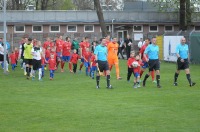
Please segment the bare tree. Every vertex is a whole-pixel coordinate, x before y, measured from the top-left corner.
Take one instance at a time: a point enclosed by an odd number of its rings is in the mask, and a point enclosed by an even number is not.
[[[106,26],[104,20],[104,18],[102,10],[100,3],[100,1],[98,0],[94,0],[94,4],[97,14],[101,28],[102,32],[102,36],[106,36],[107,35],[107,31]]]
[[[94,1],[92,0],[73,0],[73,4],[75,5],[77,10],[94,10]]]

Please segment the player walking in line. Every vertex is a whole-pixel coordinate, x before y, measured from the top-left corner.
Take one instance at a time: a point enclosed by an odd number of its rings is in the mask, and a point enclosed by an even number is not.
[[[91,65],[90,63],[91,69],[91,76],[93,80],[94,78],[94,73],[97,72],[97,69],[95,56],[92,52],[91,61]]]
[[[140,56],[138,52],[135,57],[135,61],[132,63],[133,67],[134,75],[134,84],[133,88],[139,88],[140,86],[140,68],[142,65],[142,61],[140,60]]]
[[[160,81],[160,68],[159,53],[159,48],[156,43],[156,39],[154,36],[152,39],[152,44],[147,46],[146,50],[145,48],[144,56],[146,61],[148,62],[149,66],[149,73],[145,75],[145,77],[143,81],[143,87],[145,87],[147,78],[148,78],[153,70],[157,71],[156,72],[156,78],[157,84],[157,88],[161,88]],[[148,58],[147,56],[148,54]]]
[[[56,67],[56,59],[53,57],[56,55],[52,54],[51,53],[50,58],[47,63],[49,64],[50,78],[50,80],[53,80],[54,76],[54,74]]]
[[[185,70],[187,80],[188,80],[190,86],[193,86],[197,83],[193,82],[192,81],[190,76],[189,61],[189,49],[187,44],[186,43],[186,39],[184,38],[181,39],[181,44],[178,44],[176,48],[176,54],[178,59],[177,60],[177,69],[174,76],[174,86],[178,86],[177,80],[180,72],[180,70]]]
[[[107,58],[108,53],[107,51],[107,47],[105,46],[106,44],[106,40],[104,39],[102,39],[101,44],[96,47],[95,50],[94,55],[95,53],[96,64],[98,71],[96,75],[96,85],[97,83],[96,87],[97,89],[100,88],[99,81],[100,83],[100,72],[103,72],[105,69],[106,73],[107,87],[109,89],[113,88],[112,87],[112,85],[110,85],[110,72],[108,63]]]
[[[117,38],[115,37],[114,37],[112,42],[109,43],[107,47],[108,51],[108,61],[110,70],[111,70],[113,65],[115,65],[116,72],[116,76],[118,80],[121,80],[122,79],[119,74],[120,74],[119,65],[118,54],[117,56],[118,50],[118,46],[119,46],[117,42]]]
[[[35,78],[35,76],[37,69],[39,71],[38,74],[38,80],[41,81],[42,81],[42,68],[41,61],[43,53],[42,55],[42,53],[41,42],[39,41],[38,40],[36,44],[34,48],[33,46],[31,53],[32,51],[33,59],[33,65],[32,76],[32,80],[36,79]]]
[[[134,75],[132,63],[135,61],[135,52],[133,51],[131,51],[130,57],[127,61],[128,70],[127,75],[127,81],[130,82],[130,78],[133,73]]]
[[[63,43],[62,36],[59,36],[56,41],[56,47],[57,61],[57,68],[58,68],[60,61],[61,63],[62,53],[61,52],[63,47]]]
[[[143,46],[141,47],[140,52],[140,56],[143,64],[141,68],[140,75],[140,79],[142,77],[143,73],[148,67],[148,63],[145,58],[144,56],[144,52],[146,48],[150,43],[150,39],[148,38],[144,40],[146,41],[145,42]],[[151,73],[152,80],[155,84],[156,82],[154,79],[154,75],[155,71],[153,70]],[[146,56],[147,58],[149,57],[147,56]]]
[[[89,38],[87,37],[86,37],[82,40],[84,41],[80,43],[80,50],[81,62],[79,70],[81,73],[81,70],[84,64],[84,56],[86,52],[86,48],[90,48]]]
[[[32,40],[33,39],[29,38],[27,43],[24,44],[24,59],[26,66],[27,79],[31,78],[30,77],[31,70],[32,64],[33,56],[31,52],[31,51],[33,47]]]
[[[71,48],[72,44],[71,45],[70,38],[68,37],[66,37],[66,41],[63,43],[62,54],[61,68],[61,72],[64,72],[64,67],[65,63],[70,61],[71,52]],[[70,62],[68,65],[69,69],[70,72],[71,66]]]
[[[71,56],[70,60],[70,64],[73,64],[73,69],[73,73],[76,73],[78,60],[79,59],[79,55],[77,54],[77,50],[75,49],[74,48],[73,53]],[[70,69],[70,71],[71,73],[72,69]]]
[[[90,53],[89,48],[86,48],[86,51],[83,57],[84,57],[84,65],[86,69],[85,68],[86,74],[86,76],[88,76],[90,72],[90,65],[91,51]]]
[[[12,52],[9,56],[12,68],[13,72],[15,70],[16,64],[16,60],[17,56],[16,56],[14,51],[12,51]]]

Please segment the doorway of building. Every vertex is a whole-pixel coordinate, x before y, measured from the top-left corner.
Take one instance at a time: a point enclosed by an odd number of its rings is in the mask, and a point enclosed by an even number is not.
[[[118,39],[122,38],[123,41],[127,36],[128,32],[128,30],[119,30],[118,29],[117,34]]]

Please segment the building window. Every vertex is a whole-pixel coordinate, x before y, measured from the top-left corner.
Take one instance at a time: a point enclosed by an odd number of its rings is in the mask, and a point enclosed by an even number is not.
[[[108,32],[111,32],[111,26],[110,25],[106,25],[106,28]],[[102,32],[101,27],[100,28],[100,32]]]
[[[4,32],[4,28],[1,24],[0,26],[0,33],[3,33]]]
[[[50,32],[60,32],[60,26],[58,25],[51,25],[50,28]]]
[[[25,31],[25,26],[15,26],[15,32],[18,33],[24,33]]]
[[[94,32],[94,25],[85,25],[84,28],[84,32]]]
[[[173,32],[174,31],[174,27],[172,26],[165,26],[165,32]]]
[[[200,31],[200,26],[195,26],[195,31]]]
[[[158,26],[149,26],[149,32],[158,32]]]
[[[32,32],[43,32],[43,26],[35,25],[33,26],[32,27]]]
[[[137,25],[133,26],[133,32],[143,32],[143,26],[140,26]]]
[[[77,32],[77,26],[75,25],[68,25],[67,28],[67,32]]]

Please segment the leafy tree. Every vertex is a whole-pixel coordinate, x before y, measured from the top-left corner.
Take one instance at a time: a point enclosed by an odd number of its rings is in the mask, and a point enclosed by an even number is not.
[[[152,3],[155,7],[158,7],[159,11],[168,12],[179,12],[179,29],[185,31],[183,30],[187,30],[187,27],[191,25],[192,15],[192,13],[196,11],[197,9],[197,5],[200,5],[200,0],[147,0],[147,1]]]

